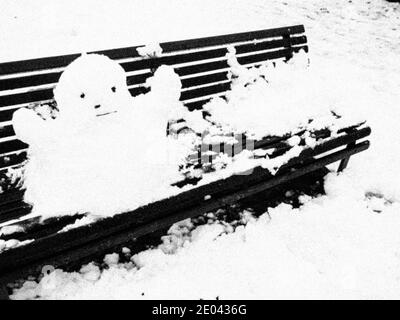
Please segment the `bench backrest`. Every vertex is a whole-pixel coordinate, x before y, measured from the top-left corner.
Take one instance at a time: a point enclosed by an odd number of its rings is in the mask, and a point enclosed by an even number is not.
[[[227,77],[229,66],[226,59],[227,47],[234,44],[239,63],[250,66],[274,59],[289,59],[294,52],[302,48],[307,50],[305,33],[302,25],[289,27],[236,34],[180,41],[161,43],[162,55],[156,58],[144,58],[139,55],[136,49],[140,46],[101,51],[95,53],[101,53],[119,62],[126,72],[129,89],[133,96],[147,91],[144,85],[147,78],[151,76],[154,69],[163,64],[173,65],[182,80],[182,87],[181,100],[191,109],[200,108],[210,97],[221,95],[230,88],[230,82]],[[53,101],[53,90],[64,68],[80,55],[78,54],[37,59],[11,62],[0,64],[0,170],[15,166],[25,159],[27,145],[16,139],[11,123],[13,112],[19,108],[31,105],[37,105]]]

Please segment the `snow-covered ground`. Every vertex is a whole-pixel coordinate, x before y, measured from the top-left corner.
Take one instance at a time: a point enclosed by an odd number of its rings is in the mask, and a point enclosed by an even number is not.
[[[351,161],[347,170],[340,175],[330,174],[326,180],[326,195],[312,199],[305,197],[299,210],[283,204],[233,231],[217,222],[193,229],[188,225],[175,228],[168,238],[173,245],[164,245],[135,255],[129,263],[118,264],[115,256],[108,256],[106,260],[109,267],[102,271],[95,265],[84,266],[79,273],[54,272],[43,278],[39,284],[27,282],[22,289],[15,292],[14,298],[174,298],[178,299],[195,298],[400,298],[400,184],[396,181],[400,175],[400,140],[397,135],[400,116],[400,5],[382,0],[370,1],[287,0],[217,1],[101,1],[81,1],[75,5],[70,2],[0,0],[0,60],[4,61],[168,40],[179,39],[303,23],[309,40],[311,62],[328,81],[334,94],[327,104],[339,102],[367,120],[372,129],[371,148]]]

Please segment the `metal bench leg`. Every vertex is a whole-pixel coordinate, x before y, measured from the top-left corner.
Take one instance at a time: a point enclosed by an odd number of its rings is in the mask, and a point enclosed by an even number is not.
[[[351,156],[347,157],[343,159],[342,159],[340,163],[337,171],[340,172],[342,172],[347,166],[350,159],[350,157]],[[351,142],[353,143],[348,144],[346,149],[350,149],[356,145],[356,142]]]
[[[0,300],[9,300],[9,297],[7,288],[5,284],[0,284]]]

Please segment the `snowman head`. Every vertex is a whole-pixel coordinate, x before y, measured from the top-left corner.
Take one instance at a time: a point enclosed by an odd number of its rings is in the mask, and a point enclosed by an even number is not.
[[[126,84],[126,76],[122,67],[116,62],[103,55],[93,54],[83,55],[72,62],[65,70],[62,74],[54,91],[54,96],[57,103],[60,118],[81,122],[114,113],[123,108],[129,104],[131,97]]]

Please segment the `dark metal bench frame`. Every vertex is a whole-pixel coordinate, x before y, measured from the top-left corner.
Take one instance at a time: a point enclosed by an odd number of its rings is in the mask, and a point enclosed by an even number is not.
[[[7,284],[31,274],[39,274],[44,264],[56,267],[69,267],[91,261],[92,258],[121,248],[128,242],[184,219],[194,217],[278,186],[325,167],[329,164],[340,161],[338,171],[345,169],[351,156],[368,148],[370,143],[364,139],[370,134],[370,129],[361,123],[351,127],[341,130],[339,136],[331,137],[328,129],[314,133],[320,143],[314,148],[308,148],[273,175],[267,170],[256,168],[252,174],[234,176],[208,184],[180,194],[98,222],[61,233],[56,233],[64,226],[74,221],[78,217],[66,217],[51,219],[44,224],[38,224],[34,218],[23,223],[24,231],[1,237],[6,240],[13,238],[23,241],[33,237],[35,242],[0,253],[0,283]],[[159,57],[140,58],[135,47],[131,47],[98,52],[120,62],[126,72],[136,72],[126,78],[132,95],[146,92],[146,88],[141,86],[157,67],[163,64],[176,65],[175,70],[181,77],[184,90],[180,98],[190,110],[199,109],[210,99],[210,95],[223,95],[231,86],[227,76],[229,67],[226,60],[227,46],[234,45],[237,52],[239,64],[254,65],[277,59],[288,60],[301,49],[308,51],[303,25],[289,27],[198,39],[162,43],[163,55]],[[42,85],[51,85],[57,82],[63,68],[80,55],[71,55],[12,62],[0,64],[0,93],[8,91],[0,96],[0,139],[0,162],[0,169],[5,173],[8,167],[17,166],[25,159],[27,145],[15,139],[12,127],[9,122],[15,109],[34,103],[43,103],[52,99],[52,88],[27,90]],[[22,217],[30,211],[30,207],[22,202],[23,191],[11,187],[0,196],[0,222]],[[290,148],[286,141],[291,135],[283,137],[268,137],[256,142],[256,148],[273,149],[273,155],[278,156]],[[9,90],[26,90],[15,93]],[[144,70],[140,75],[137,70]],[[10,140],[2,142],[5,138]]]

